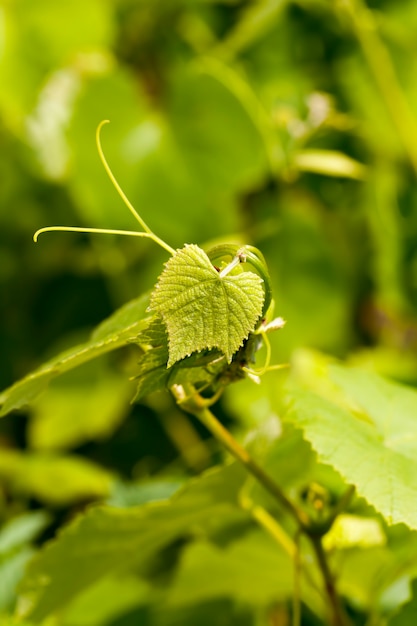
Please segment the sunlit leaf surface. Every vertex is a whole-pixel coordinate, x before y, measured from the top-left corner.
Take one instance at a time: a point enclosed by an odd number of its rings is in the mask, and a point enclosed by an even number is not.
[[[262,312],[264,296],[261,277],[251,272],[243,272],[236,275],[231,273],[223,277],[212,265],[205,252],[195,245],[187,245],[176,253],[167,263],[151,296],[151,308],[162,315],[167,327],[169,339],[169,355],[168,366],[196,351],[216,348],[225,354],[229,361],[253,329]]]

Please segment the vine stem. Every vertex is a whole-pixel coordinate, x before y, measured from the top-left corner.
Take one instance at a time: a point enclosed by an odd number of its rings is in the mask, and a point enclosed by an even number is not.
[[[351,621],[343,607],[336,589],[335,582],[328,563],[326,554],[323,545],[321,536],[312,536],[310,533],[309,537],[313,547],[316,556],[317,562],[320,568],[324,581],[326,593],[332,609],[333,620],[332,621],[332,626],[351,626]]]
[[[247,450],[237,442],[230,432],[222,425],[209,408],[210,402],[199,395],[191,384],[185,385],[173,385],[171,390],[179,406],[196,417],[209,431],[220,442],[275,499],[292,517],[297,523],[300,533],[304,534],[310,540],[323,578],[325,590],[332,610],[332,626],[351,626],[351,622],[343,607],[336,589],[335,581],[329,566],[322,541],[323,532],[318,532],[305,512],[297,507],[285,494],[278,484],[263,469],[251,456]],[[343,505],[347,504],[354,491],[350,487],[343,498]],[[326,531],[329,530],[336,516],[334,514],[326,526]],[[266,521],[271,533],[271,523],[262,514],[262,523]],[[286,548],[287,552],[294,550],[287,543]],[[340,512],[339,506],[336,511]],[[282,543],[282,537],[279,538]]]
[[[262,468],[251,456],[244,447],[239,444],[231,434],[217,419],[207,406],[206,401],[197,394],[192,387],[192,393],[186,393],[191,390],[181,385],[174,385],[172,391],[177,401],[181,407],[195,416],[212,434],[217,440],[221,442],[224,446],[263,486],[298,523],[301,528],[306,528],[309,524],[308,516],[303,511],[298,509],[286,496],[279,486]]]

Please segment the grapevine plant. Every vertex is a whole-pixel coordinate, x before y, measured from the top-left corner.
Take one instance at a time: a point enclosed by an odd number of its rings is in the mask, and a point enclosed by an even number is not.
[[[131,231],[55,226],[39,229],[34,238],[47,231],[68,231],[136,236],[150,239],[170,255],[152,291],[127,304],[97,328],[88,342],[59,355],[0,395],[1,415],[32,402],[53,378],[106,352],[132,343],[140,347],[135,402],[156,391],[169,391],[180,409],[196,417],[234,458],[234,462],[202,475],[167,502],[147,505],[121,512],[109,506],[95,506],[84,513],[30,563],[22,588],[18,613],[38,624],[98,579],[129,564],[136,566],[139,554],[145,562],[152,551],[161,550],[192,527],[207,524],[207,518],[230,514],[230,509],[242,511],[274,540],[282,558],[281,568],[292,568],[293,626],[301,624],[301,600],[323,623],[345,626],[351,623],[325,545],[334,525],[341,523],[357,492],[389,522],[402,522],[417,529],[416,511],[405,502],[416,491],[415,479],[404,481],[404,475],[411,476],[413,464],[409,440],[404,448],[400,433],[406,433],[417,402],[415,392],[341,366],[312,366],[307,385],[305,378],[290,390],[286,420],[302,430],[306,439],[310,441],[320,460],[335,470],[337,487],[333,499],[316,483],[310,485],[301,499],[288,495],[288,490],[258,462],[249,447],[243,447],[211,410],[229,385],[246,378],[258,384],[265,373],[288,366],[271,364],[271,346],[267,335],[282,328],[285,320],[275,316],[270,277],[263,254],[252,245],[224,244],[205,250],[193,243],[176,250],[156,235],[141,218],[116,181],[101,149],[100,134],[104,121],[97,128],[97,145],[102,164],[122,199],[143,230]],[[368,479],[382,461],[391,479],[401,486],[401,494],[381,488],[382,478]],[[395,430],[401,441],[393,443],[391,428],[394,403],[403,409]],[[253,497],[247,478],[252,478],[271,499]],[[78,572],[76,577],[59,565],[64,558]],[[262,366],[255,364],[261,347],[265,355]],[[315,370],[326,369],[325,379]],[[320,387],[321,393],[313,393],[310,387]],[[312,454],[309,448],[300,463]],[[201,500],[201,490],[210,495]]]

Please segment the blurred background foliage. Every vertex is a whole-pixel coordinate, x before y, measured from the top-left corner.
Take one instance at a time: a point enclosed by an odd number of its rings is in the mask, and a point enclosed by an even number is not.
[[[3,0],[0,7],[0,339],[1,351],[0,388],[5,388],[59,350],[86,338],[93,327],[122,304],[153,287],[167,254],[145,239],[56,233],[41,236],[37,245],[32,242],[33,232],[46,224],[133,229],[136,225],[113,189],[98,158],[93,134],[102,118],[112,120],[101,135],[105,154],[126,194],[151,228],[172,246],[232,241],[253,244],[264,252],[272,277],[278,313],[288,324],[274,341],[275,362],[290,361],[301,347],[314,348],[412,384],[417,383],[417,228],[416,195],[417,151],[417,4],[410,0],[218,0],[35,0]],[[154,396],[141,405],[128,405],[135,389],[130,377],[138,354],[131,348],[84,367],[58,380],[32,409],[9,416],[0,423],[0,520],[7,525],[18,519],[24,531],[11,546],[13,553],[0,593],[0,611],[13,603],[15,584],[32,552],[31,539],[44,540],[88,502],[109,497],[129,499],[121,482],[163,475],[178,481],[209,466],[217,454],[199,427],[179,413],[167,396]],[[246,431],[269,413],[268,400],[249,381],[229,391],[219,409],[224,420]],[[220,597],[195,614],[191,606],[177,623],[252,624],[251,617]],[[134,579],[121,586],[119,614],[128,614],[133,599],[148,591]],[[94,623],[86,619],[95,593],[71,609],[79,616],[69,626]],[[148,622],[143,608],[132,617],[107,622],[118,626]],[[152,616],[151,624],[174,624],[175,615],[162,613]],[[265,379],[265,389],[279,386],[276,378]]]

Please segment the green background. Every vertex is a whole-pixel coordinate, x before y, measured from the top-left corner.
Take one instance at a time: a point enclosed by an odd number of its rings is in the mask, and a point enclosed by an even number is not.
[[[52,355],[87,338],[92,328],[122,304],[152,288],[168,255],[151,241],[125,237],[55,233],[41,235],[36,245],[31,238],[37,229],[50,224],[134,230],[135,222],[109,182],[96,151],[95,132],[101,119],[112,121],[102,131],[103,150],[123,190],[150,227],[174,249],[193,242],[204,248],[219,242],[249,243],[263,251],[272,277],[276,314],[287,319],[287,327],[273,338],[274,362],[301,362],[304,348],[321,351],[412,385],[417,382],[417,215],[416,208],[417,136],[417,4],[412,0],[339,0],[266,0],[257,2],[194,0],[67,0],[7,0],[0,7],[0,389],[6,388]],[[33,406],[5,418],[0,424],[0,520],[6,524],[30,510],[35,530],[26,537],[43,542],[89,501],[120,497],[121,481],[145,481],[156,476],[164,498],[187,476],[197,474],[218,459],[201,427],[183,417],[167,396],[157,394],[139,405],[128,404],[136,391],[132,377],[138,354],[132,347],[83,367],[57,381]],[[247,382],[229,392],[217,410],[224,422],[244,432],[268,414],[267,400]],[[148,587],[132,578],[119,591],[126,595],[120,609],[84,622],[65,622],[65,626],[152,624],[174,624],[177,618],[143,608],[123,622],[134,597],[148,597]],[[244,596],[196,598],[210,604],[203,609],[188,608],[178,623],[219,624],[252,624],[254,617],[243,605]],[[9,593],[0,594],[0,608],[7,612],[14,602],[15,585],[30,554],[19,551]],[[282,377],[265,381],[267,391],[280,386]],[[268,589],[260,588],[260,606],[269,601]],[[114,590],[98,589],[96,597],[117,594]],[[89,610],[74,606],[77,621]],[[216,554],[205,556],[215,572]],[[188,577],[198,557],[190,554]],[[176,557],[168,553],[169,571]]]

